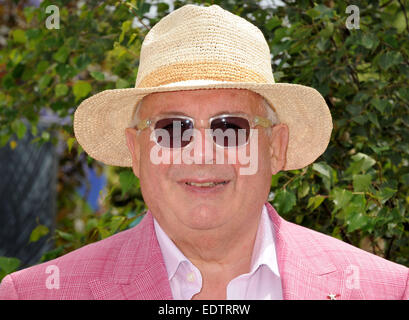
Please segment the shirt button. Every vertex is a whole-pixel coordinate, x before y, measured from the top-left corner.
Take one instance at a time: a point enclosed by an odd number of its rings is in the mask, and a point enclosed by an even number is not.
[[[193,272],[190,272],[187,276],[187,280],[190,282],[194,282],[195,280],[195,276]]]

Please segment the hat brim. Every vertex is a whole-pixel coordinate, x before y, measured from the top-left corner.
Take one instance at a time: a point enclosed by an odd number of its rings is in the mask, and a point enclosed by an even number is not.
[[[324,152],[328,145],[333,127],[330,111],[323,97],[317,90],[303,85],[284,83],[266,84],[238,82],[229,82],[215,83],[209,80],[209,83],[193,84],[187,82],[183,84],[143,88],[131,88],[106,90],[92,96],[82,102],[74,113],[74,132],[77,140],[82,147],[91,157],[108,165],[127,167],[132,167],[132,159],[126,143],[125,128],[130,127],[137,104],[145,96],[151,93],[172,91],[206,89],[234,88],[251,90],[263,96],[273,107],[281,123],[285,123],[289,128],[289,140],[284,170],[300,169],[312,163]]]

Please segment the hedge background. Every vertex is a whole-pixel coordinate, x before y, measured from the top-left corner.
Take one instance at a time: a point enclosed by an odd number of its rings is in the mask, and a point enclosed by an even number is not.
[[[360,29],[347,29],[346,1],[282,1],[274,8],[269,1],[177,1],[171,7],[178,8],[187,3],[207,5],[216,4],[250,21],[262,30],[270,46],[275,82],[289,82],[312,86],[322,93],[330,107],[334,122],[334,129],[328,150],[315,163],[303,169],[279,173],[272,177],[270,200],[285,219],[333,236],[395,262],[409,266],[409,158],[409,30],[408,15],[409,1],[350,1],[360,8]],[[134,87],[140,47],[148,30],[172,9],[163,1],[43,1],[38,7],[28,5],[30,1],[8,1],[0,3],[1,20],[0,49],[0,147],[8,146],[14,149],[29,130],[36,137],[32,143],[39,144],[49,141],[62,144],[59,157],[57,230],[54,235],[40,222],[31,235],[31,242],[46,237],[55,244],[55,249],[44,254],[40,261],[46,261],[135,225],[146,209],[141,194],[138,180],[128,168],[106,167],[86,155],[76,141],[72,129],[73,112],[83,99],[106,89]],[[85,166],[107,174],[109,183],[100,196],[100,210],[94,211],[75,189],[85,180]],[[59,6],[60,29],[46,29],[47,5]],[[20,261],[13,257],[0,257],[0,278],[20,267]],[[50,131],[37,135],[38,122],[43,114],[54,119]]]

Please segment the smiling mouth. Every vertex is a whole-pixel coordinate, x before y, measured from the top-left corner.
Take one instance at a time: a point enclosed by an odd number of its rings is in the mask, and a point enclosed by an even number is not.
[[[193,182],[185,182],[186,185],[191,186],[205,188],[209,188],[214,187],[218,185],[224,185],[228,183],[228,181],[223,181],[219,182],[205,182],[201,183]]]

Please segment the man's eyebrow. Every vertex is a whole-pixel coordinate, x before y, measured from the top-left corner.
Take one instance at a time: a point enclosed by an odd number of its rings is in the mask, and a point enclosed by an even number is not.
[[[166,111],[164,112],[160,112],[155,116],[161,115],[159,116],[166,115],[174,115],[189,116],[189,115],[183,112],[179,111]]]
[[[184,112],[180,111],[163,111],[165,112],[160,112],[152,116],[153,119],[153,117],[162,116],[183,116],[187,117],[194,118],[193,116]],[[212,114],[208,117],[211,118],[216,117],[225,114],[233,114],[248,113],[242,110],[232,110],[226,109],[213,114]]]
[[[161,116],[166,115],[164,116],[171,115],[179,115],[183,116],[192,117],[192,116],[184,112],[178,111],[164,111],[166,112],[161,112],[155,115],[156,116]],[[223,110],[212,115],[209,117],[213,117],[225,114],[230,114],[245,113],[244,111],[240,110],[231,111],[229,110]]]
[[[213,117],[225,114],[240,114],[247,113],[241,110],[236,110],[232,111],[228,110],[223,110],[225,111],[221,111],[211,116]]]

